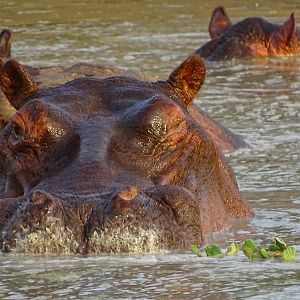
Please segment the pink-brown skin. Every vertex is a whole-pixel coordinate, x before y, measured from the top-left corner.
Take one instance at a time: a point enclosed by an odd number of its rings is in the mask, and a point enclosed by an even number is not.
[[[300,36],[296,26],[296,22],[293,12],[284,24],[280,25],[270,23],[262,18],[256,17],[249,17],[233,25],[224,8],[220,6],[213,11],[209,26],[209,32],[212,39],[195,52],[210,61],[220,60],[237,59],[260,57],[300,55]]]
[[[42,90],[34,82],[22,67],[15,61],[9,61],[4,65],[0,74],[0,85],[10,102],[18,111],[6,127],[0,139],[1,150],[6,155],[9,171],[4,198],[0,200],[0,224],[2,235],[0,239],[2,250],[8,252],[14,248],[16,239],[37,231],[43,231],[48,218],[55,217],[71,232],[77,244],[76,253],[92,253],[122,251],[127,252],[131,248],[127,245],[117,249],[112,246],[100,246],[90,241],[94,233],[111,232],[116,228],[129,230],[134,235],[136,228],[151,229],[157,233],[160,249],[188,249],[191,244],[201,245],[206,234],[228,228],[232,219],[253,216],[253,210],[240,194],[235,177],[222,153],[203,128],[188,111],[197,111],[192,102],[205,78],[205,67],[199,55],[192,55],[172,72],[168,80],[150,83],[127,77],[114,77],[103,79],[89,77],[76,79],[61,86]]]

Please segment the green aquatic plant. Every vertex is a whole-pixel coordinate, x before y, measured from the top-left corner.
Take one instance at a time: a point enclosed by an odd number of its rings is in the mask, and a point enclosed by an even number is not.
[[[294,247],[288,246],[290,247],[286,247],[286,248],[283,252],[282,258],[283,256],[284,261],[289,262],[295,262],[296,260],[296,249]]]
[[[247,256],[250,261],[252,261],[259,252],[259,248],[258,247],[254,241],[250,239],[249,239],[245,241],[244,242],[242,246],[243,252],[245,256]]]
[[[259,249],[259,253],[261,256],[261,258],[265,259],[269,259],[270,257],[270,256],[267,250],[265,250],[267,249],[263,247]]]
[[[280,251],[284,251],[287,247],[286,243],[280,238],[278,237],[274,237],[271,241],[271,242],[269,246],[268,250],[273,252]]]
[[[285,250],[287,248],[287,244],[279,237],[274,237],[271,242],[273,244],[279,248],[279,250]]]
[[[249,239],[247,240],[245,240],[244,243],[244,247],[246,247],[250,249],[253,253],[255,253],[259,252],[259,248],[253,240]]]
[[[229,256],[233,256],[237,255],[240,250],[240,246],[237,245],[233,242],[232,242],[226,252],[225,255]]]
[[[191,251],[196,255],[199,257],[205,256],[200,252],[200,250],[196,245],[192,245],[191,247]]]
[[[268,247],[262,246],[259,245],[249,238],[239,245],[233,242],[232,241],[225,253],[222,252],[219,246],[215,244],[206,246],[204,249],[205,253],[202,253],[199,248],[195,245],[191,245],[191,251],[198,256],[201,257],[205,256],[215,258],[221,258],[225,256],[233,256],[237,255],[241,251],[251,262],[255,259],[261,259],[265,260],[270,259],[276,257],[281,257],[284,261],[289,262],[296,262],[296,251],[295,247],[289,246],[284,242],[282,238],[278,237],[273,237]]]
[[[287,248],[287,244],[279,237],[273,237],[273,238],[270,243],[270,244],[267,249],[269,256],[274,257],[282,257],[283,255],[283,251]]]
[[[221,250],[219,246],[214,244],[215,245],[207,246],[205,249],[206,255],[209,257],[215,257],[219,258],[224,257],[224,255]]]

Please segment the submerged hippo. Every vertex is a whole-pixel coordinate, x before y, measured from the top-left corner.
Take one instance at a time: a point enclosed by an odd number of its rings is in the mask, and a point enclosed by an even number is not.
[[[204,236],[210,232],[222,230],[228,227],[232,219],[253,216],[253,210],[241,196],[233,173],[220,150],[190,112],[196,110],[192,103],[205,78],[205,67],[199,55],[193,55],[174,70],[166,81],[146,82],[133,78],[122,76],[100,79],[93,77],[79,78],[57,87],[39,89],[34,81],[16,61],[11,60],[4,65],[0,74],[0,86],[11,103],[18,111],[6,127],[0,139],[1,151],[6,154],[9,171],[4,198],[0,200],[0,244],[3,251],[46,253],[146,252],[167,249],[187,249],[192,244],[202,245]]]
[[[232,24],[224,8],[220,6],[216,8],[213,12],[209,26],[209,32],[212,40],[207,43],[195,52],[210,60],[220,60],[238,58],[265,57],[270,56],[288,56],[300,54],[300,33],[297,31],[295,18],[293,13],[283,25],[278,25],[270,23],[262,18],[256,17],[247,18],[233,25]]]

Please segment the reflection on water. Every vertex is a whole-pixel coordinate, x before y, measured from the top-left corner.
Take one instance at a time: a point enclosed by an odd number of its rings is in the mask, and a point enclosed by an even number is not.
[[[300,250],[300,224],[299,220],[300,206],[300,121],[300,58],[284,58],[216,63],[207,65],[208,71],[206,83],[198,96],[197,103],[217,120],[239,134],[250,144],[250,148],[237,151],[227,155],[236,173],[241,189],[256,210],[256,217],[248,224],[237,222],[229,232],[216,234],[210,238],[210,242],[218,242],[225,248],[229,239],[241,240],[249,237],[259,241],[279,234]],[[26,1],[1,1],[1,26],[14,30],[13,55],[23,63],[35,65],[68,65],[82,61],[98,63],[113,63],[118,66],[147,72],[163,80],[174,67],[208,38],[207,27],[212,9],[221,2],[217,1],[132,1],[77,0],[69,1]],[[250,263],[243,257],[227,258],[220,260],[199,258],[187,253],[171,253],[167,254],[139,256],[58,257],[0,256],[0,299],[40,299],[61,298],[76,299],[81,298],[94,299],[109,298],[128,299],[132,298],[217,299],[300,299],[300,263],[288,264],[273,261]],[[293,10],[300,20],[300,4],[295,1],[243,1],[222,1],[233,20],[252,15],[262,15],[274,22],[283,22]]]
[[[296,279],[300,274],[300,263],[290,264],[278,262],[250,263],[246,261],[245,257],[228,257],[221,259],[196,258],[189,254],[174,254],[170,255],[122,256],[72,257],[53,258],[49,259],[26,257],[15,257],[4,262],[0,276],[0,297],[5,295],[7,299],[62,299],[67,295],[69,299],[107,299],[112,298],[121,299],[237,299],[249,297],[251,299],[287,299],[299,299],[300,287]]]

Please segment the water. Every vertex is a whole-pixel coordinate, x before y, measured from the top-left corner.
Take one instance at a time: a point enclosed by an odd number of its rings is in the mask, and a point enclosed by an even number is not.
[[[237,223],[228,231],[210,237],[210,242],[217,242],[225,249],[230,239],[241,240],[249,238],[262,242],[278,234],[300,251],[300,150],[300,58],[284,58],[228,62],[209,64],[206,82],[198,96],[196,103],[218,121],[243,137],[250,147],[226,155],[235,171],[241,190],[256,211],[256,217],[249,222]],[[173,68],[208,39],[207,28],[211,12],[220,1],[99,1],[70,0],[66,1],[1,1],[1,26],[14,30],[13,55],[23,63],[37,66],[46,65],[63,65],[68,66],[81,61],[96,63],[111,63],[117,66],[145,72],[164,80]],[[111,255],[80,257],[76,256],[59,257],[55,256],[18,256],[0,255],[0,299],[169,299],[300,299],[300,256],[297,263],[290,264],[274,261],[249,263],[243,255],[233,258],[217,259],[199,258],[187,252],[145,255]],[[227,1],[221,1],[234,21],[250,15],[261,15],[273,22],[283,23],[293,10],[300,21],[300,4],[296,1]]]

